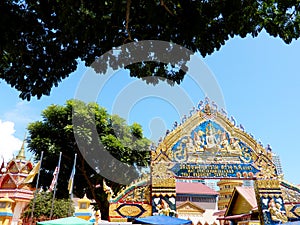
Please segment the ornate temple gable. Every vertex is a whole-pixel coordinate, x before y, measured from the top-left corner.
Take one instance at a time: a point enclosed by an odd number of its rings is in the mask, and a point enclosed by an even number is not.
[[[21,148],[16,157],[9,161],[3,171],[2,175],[0,179],[0,188],[12,189],[16,188],[17,189],[22,189],[31,190],[31,186],[28,184],[24,184],[23,182],[33,168],[33,165],[31,161],[27,161],[25,155],[24,145],[25,141],[24,140]]]
[[[32,170],[33,166],[31,162],[26,160],[25,151],[24,144],[25,146],[25,136],[21,147],[16,157],[9,162],[6,168],[7,173],[10,173],[15,174],[20,173],[27,174]]]
[[[196,214],[198,216],[202,216],[205,211],[205,210],[193,203],[189,201],[187,201],[182,203],[177,206],[177,213],[180,214]]]
[[[13,159],[8,163],[7,168],[6,167],[8,173],[16,174],[20,173],[27,174],[32,170],[33,166],[31,162],[29,161],[22,161],[15,159]]]
[[[6,170],[7,168],[7,172],[12,173],[19,173],[20,171],[19,162],[18,164],[15,160],[11,160],[8,164]]]
[[[189,117],[184,117],[180,124],[176,123],[173,130],[161,141],[156,149],[152,153],[152,168],[159,167],[162,172],[162,165],[157,165],[163,162],[166,171],[171,170],[175,177],[213,177],[217,178],[226,177],[230,178],[234,177],[251,178],[275,178],[277,174],[275,166],[272,161],[271,154],[264,149],[262,145],[255,140],[251,135],[245,132],[242,125],[237,126],[236,122],[232,116],[230,120],[224,110],[219,110],[215,103],[206,98],[205,101],[199,104],[198,110],[193,110]],[[152,171],[154,176],[156,170]]]
[[[29,184],[24,184],[23,181],[25,178],[25,176],[15,176],[9,173],[5,173],[0,179],[0,189],[14,189],[16,188],[21,189],[19,188],[30,190],[32,189]]]
[[[14,179],[14,177],[10,174],[5,174],[1,179],[0,188],[3,189],[13,189],[17,188],[18,184],[18,181]]]
[[[21,171],[20,172],[25,174],[29,174],[29,172],[33,169],[33,165],[31,161],[27,161],[21,168]]]

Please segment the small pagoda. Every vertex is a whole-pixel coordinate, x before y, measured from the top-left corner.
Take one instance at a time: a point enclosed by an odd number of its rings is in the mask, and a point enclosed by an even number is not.
[[[8,197],[14,201],[12,207],[13,217],[11,225],[17,224],[21,216],[23,209],[28,205],[30,201],[33,197],[33,190],[29,183],[23,183],[24,180],[28,175],[33,168],[33,164],[30,160],[26,160],[24,145],[25,145],[25,140],[24,140],[20,150],[15,158],[9,161],[5,167],[3,162],[0,171],[0,198]]]

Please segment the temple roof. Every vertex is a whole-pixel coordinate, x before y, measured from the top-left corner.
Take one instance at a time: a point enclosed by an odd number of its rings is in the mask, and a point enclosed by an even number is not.
[[[257,207],[257,202],[254,188],[252,187],[235,187],[234,191],[230,200],[229,205],[225,213],[225,216],[248,213],[253,210],[258,208]]]
[[[6,173],[23,173],[27,174],[32,170],[33,166],[31,162],[29,161],[25,161],[14,159],[7,164],[6,171]]]
[[[253,187],[236,187],[236,191],[247,200],[247,201],[252,207],[253,208],[257,207],[257,202],[254,189]]]
[[[207,186],[201,183],[195,183],[197,182],[192,183],[184,182],[176,182],[176,193],[179,194],[191,194],[208,195],[218,195],[220,194]]]
[[[32,170],[33,166],[32,162],[30,160],[26,160],[25,149],[25,143],[26,141],[25,136],[21,147],[16,157],[10,160],[7,164],[6,169],[6,173],[11,173],[15,174],[20,173],[27,174]]]
[[[151,160],[152,173],[159,177],[165,176],[167,170],[169,175],[178,178],[184,177],[205,179],[208,178],[218,179],[227,178],[264,178],[269,179],[277,178],[278,174],[270,151],[264,148],[260,142],[255,140],[253,136],[245,131],[243,125],[238,125],[234,117],[228,118],[227,114],[224,109],[219,110],[217,105],[212,101],[206,98],[204,102],[202,100],[197,109],[194,107],[189,116],[184,116],[180,123],[176,122],[172,130],[168,130],[164,138],[159,141],[158,146],[153,147],[151,152],[152,162]],[[162,161],[166,166],[162,171]]]
[[[24,149],[25,143],[25,137],[27,136],[25,136],[20,150],[19,151],[16,157],[16,159],[21,160],[26,160],[25,151],[25,147]]]

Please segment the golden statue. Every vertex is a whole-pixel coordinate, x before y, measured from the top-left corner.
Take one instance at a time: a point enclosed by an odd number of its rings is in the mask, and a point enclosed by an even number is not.
[[[104,191],[107,195],[107,200],[110,201],[114,195],[114,193],[112,189],[106,184],[105,179],[103,179],[103,189]]]
[[[269,203],[269,206],[268,211],[270,212],[271,218],[274,221],[280,222],[284,223],[288,221],[288,219],[286,215],[280,210],[281,206],[279,203],[275,203],[274,199],[271,199]]]
[[[168,203],[163,199],[162,198],[159,205],[157,205],[156,209],[158,210],[158,214],[161,215],[169,216],[170,212],[171,212],[171,208],[170,208]]]

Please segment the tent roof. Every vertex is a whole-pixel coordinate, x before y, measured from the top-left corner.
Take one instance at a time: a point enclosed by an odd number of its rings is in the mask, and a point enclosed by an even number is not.
[[[133,223],[148,224],[167,225],[165,224],[175,225],[188,224],[192,224],[192,221],[178,218],[168,216],[164,216],[162,215],[160,216],[151,216],[143,218],[136,218]]]
[[[52,220],[39,222],[36,223],[39,225],[93,225],[93,223],[79,218],[77,217],[68,217],[64,218]]]

